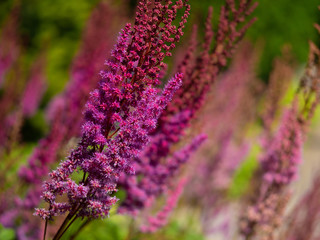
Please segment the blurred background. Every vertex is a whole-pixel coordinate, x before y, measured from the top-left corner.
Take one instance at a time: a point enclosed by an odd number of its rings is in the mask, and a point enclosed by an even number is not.
[[[27,115],[21,124],[19,134],[19,146],[12,146],[11,156],[19,155],[19,161],[10,167],[10,171],[6,173],[6,178],[14,177],[21,163],[25,163],[39,140],[47,134],[50,128],[47,118],[47,110],[51,101],[65,89],[72,74],[72,65],[81,51],[81,40],[86,29],[88,19],[101,0],[0,0],[0,33],[1,39],[9,39],[10,44],[0,40],[0,48],[8,50],[12,55],[13,62],[11,68],[2,76],[0,92],[1,99],[7,94],[9,82],[15,81],[12,87],[18,89],[32,74],[32,68],[41,73],[44,80],[43,94],[39,102],[39,109],[33,114]],[[307,62],[309,49],[309,41],[319,44],[319,36],[313,25],[320,21],[320,14],[318,9],[319,1],[315,0],[300,1],[284,0],[273,1],[267,0],[258,0],[259,4],[253,14],[258,19],[245,35],[244,41],[251,44],[251,49],[255,51],[258,59],[254,64],[255,78],[262,88],[266,88],[276,59],[285,55],[290,57],[289,63],[294,66],[293,82],[297,82]],[[177,211],[167,227],[158,234],[141,236],[131,239],[206,239],[201,228],[195,219],[199,218],[200,213],[182,205],[182,211]],[[116,216],[106,221],[99,221],[93,225],[88,226],[76,239],[129,239],[131,222],[122,216]],[[106,40],[110,45],[105,50],[105,59],[109,57],[109,52],[117,38],[117,34],[127,21],[133,22],[137,2],[133,0],[105,0],[113,10],[105,16],[106,21],[110,21],[108,27],[112,33]],[[224,0],[190,0],[191,8],[191,15],[181,45],[186,46],[194,24],[198,25],[200,40],[204,34],[204,24],[209,6],[214,6],[214,21],[218,22],[219,10]],[[300,170],[304,180],[297,183],[295,191],[302,191],[311,180],[310,174],[317,165],[320,133],[320,119],[318,114],[311,128],[311,134],[306,146],[304,156],[310,160]],[[247,157],[235,172],[228,190],[228,198],[238,198],[246,189],[257,163],[255,159],[258,151],[254,146]],[[0,232],[0,239],[15,239],[13,231],[3,228]],[[291,89],[283,102],[288,102],[294,91]],[[196,217],[186,219],[182,216],[187,213]],[[19,96],[19,92],[12,90],[12,96]],[[4,114],[5,103],[0,110],[0,114]],[[174,66],[174,58],[167,60]],[[95,38],[91,38],[91,43],[94,48]],[[260,125],[259,118],[254,125]],[[178,47],[176,53],[182,52]],[[99,36],[95,36],[100,43]],[[261,111],[261,106],[256,107]],[[6,188],[10,187],[9,182]],[[211,239],[220,239],[216,237]]]
[[[5,21],[13,14],[17,19],[17,37],[22,50],[18,60],[26,71],[39,54],[45,54],[45,72],[47,84],[47,89],[41,103],[41,110],[45,107],[53,96],[62,91],[70,76],[70,67],[73,58],[77,52],[85,24],[94,8],[100,0],[70,0],[66,1],[60,0],[53,1],[47,0],[1,0],[0,5],[0,24],[4,25]],[[272,67],[273,58],[280,56],[284,46],[289,47],[295,61],[302,66],[306,62],[308,54],[308,41],[320,42],[312,23],[318,22],[319,17],[316,0],[308,0],[308,3],[300,1],[280,0],[276,2],[271,2],[267,0],[261,0],[254,14],[258,19],[246,34],[246,39],[259,46],[259,50],[261,55],[257,69],[259,78],[263,81],[267,81]],[[219,8],[224,1],[220,0],[211,1],[207,0],[190,0],[192,11],[191,18],[188,22],[188,27],[183,41],[187,42],[188,34],[193,24],[199,24],[200,34],[204,33],[204,22],[207,15],[208,6],[213,6],[216,20],[219,14]],[[40,138],[45,132],[45,124],[41,119],[41,112],[26,122],[23,137],[28,141],[34,141]],[[106,0],[116,7],[125,18],[133,19],[137,1],[131,0]],[[117,26],[119,31],[124,25],[124,21]],[[32,133],[27,131],[32,128]]]

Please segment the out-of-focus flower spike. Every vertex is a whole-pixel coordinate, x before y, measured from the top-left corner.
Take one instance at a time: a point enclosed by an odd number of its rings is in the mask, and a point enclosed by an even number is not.
[[[185,178],[181,178],[183,179],[180,179],[176,187],[168,192],[167,200],[161,211],[158,212],[155,217],[148,217],[147,222],[148,220],[147,224],[141,226],[140,228],[142,232],[147,232],[151,233],[156,231],[166,225],[169,219],[171,212],[173,211],[177,204],[185,186],[188,180]]]
[[[151,142],[143,152],[135,159],[136,170],[136,176],[125,177],[121,178],[120,185],[127,190],[127,198],[119,209],[119,211],[132,213],[134,215],[145,207],[150,198],[160,195],[166,187],[160,176],[166,176],[162,178],[169,182],[172,177],[178,170],[182,164],[172,164],[174,170],[172,176],[168,175],[166,168],[176,161],[169,157],[171,153],[172,146],[181,140],[190,124],[191,120],[195,118],[198,111],[203,104],[206,95],[210,88],[210,86],[216,79],[217,75],[222,68],[221,59],[226,59],[227,52],[233,48],[225,48],[230,35],[226,35],[220,42],[216,41],[212,51],[207,58],[208,53],[204,51],[196,58],[192,68],[184,77],[183,84],[166,109],[161,115],[157,128],[152,133]],[[210,10],[207,22],[207,28],[211,23]],[[206,50],[210,49],[209,39]],[[210,31],[207,31],[207,36],[211,35]],[[193,63],[188,60],[188,64]],[[215,39],[219,38],[216,34]],[[168,162],[164,164],[160,163]]]
[[[242,27],[240,23],[246,22],[248,16],[253,12],[257,5],[257,3],[250,0],[245,0],[236,8],[236,12],[233,14],[234,5],[234,1],[228,1],[225,5],[221,7],[221,11],[216,39],[217,43],[215,48],[212,54],[218,58],[218,64],[224,66],[226,63],[226,59],[231,57],[238,43],[243,37],[243,36],[246,31],[257,19],[253,18],[248,21]]]
[[[12,73],[6,82],[5,81],[4,92],[0,99],[0,125],[2,126],[0,129],[0,156],[5,150],[8,154],[11,150],[12,145],[18,138],[20,129],[23,117],[21,111],[17,106],[20,106],[21,101],[21,97],[25,83],[25,79],[23,77],[22,70],[19,64],[14,64]]]
[[[283,227],[280,232],[281,233],[279,239],[283,240],[287,239],[296,240],[302,239],[306,240],[310,240],[314,239],[317,234],[318,225],[320,218],[320,211],[319,204],[320,190],[319,186],[320,182],[319,171],[313,181],[311,189],[308,190],[296,204],[286,217],[285,215],[285,220],[288,224]]]
[[[160,96],[157,96],[158,90],[153,87],[159,83],[158,76],[161,64],[165,56],[170,56],[175,44],[183,34],[182,30],[189,13],[190,6],[184,1],[179,0],[174,3],[170,1],[163,3],[155,0],[154,6],[149,5],[149,1],[141,1],[151,8],[149,16],[140,9],[137,14],[138,18],[134,26],[126,25],[120,36],[113,52],[111,60],[106,62],[107,69],[100,74],[102,78],[99,83],[97,89],[91,92],[84,114],[85,121],[82,126],[82,135],[78,146],[72,150],[67,159],[60,163],[59,167],[50,173],[50,181],[45,182],[43,198],[49,205],[49,209],[37,209],[35,214],[47,220],[66,211],[69,212],[66,222],[70,221],[70,214],[74,217],[104,218],[108,216],[110,209],[117,200],[112,194],[117,190],[116,184],[121,174],[132,174],[135,170],[132,165],[132,161],[147,143],[149,132],[156,127],[157,119],[172,97],[174,92],[180,87],[182,75],[178,74],[170,81],[162,92]],[[182,8],[185,10],[178,27],[172,24],[177,14],[177,10]],[[78,168],[83,172],[83,179],[79,182],[72,180],[72,175]],[[68,197],[63,206],[64,211],[57,205],[56,197],[64,194]],[[55,236],[59,236],[66,226],[62,226]],[[81,202],[80,209],[77,203]]]
[[[135,216],[140,210],[146,207],[153,198],[158,196],[163,193],[172,180],[177,174],[182,165],[189,161],[191,156],[201,145],[206,139],[206,135],[201,134],[193,139],[192,142],[174,153],[164,163],[154,162],[150,159],[145,158],[140,160],[137,170],[136,175],[141,175],[142,177],[141,181],[136,180],[137,176],[131,176],[121,179],[120,184],[127,192],[127,197],[119,208],[119,213],[128,213]]]
[[[312,44],[310,45],[309,60],[304,74],[301,79],[299,87],[290,109],[285,114],[282,120],[280,128],[276,135],[271,140],[270,144],[266,144],[267,148],[261,162],[261,186],[252,205],[248,207],[240,223],[241,232],[246,237],[258,236],[270,239],[274,238],[275,231],[279,226],[282,220],[285,206],[290,198],[287,187],[296,177],[298,166],[301,160],[301,155],[305,134],[315,110],[319,104],[319,79],[320,74],[319,65],[319,49]],[[303,100],[302,108],[300,108],[298,99],[302,96]]]
[[[24,182],[38,184],[42,182],[42,178],[48,174],[48,169],[57,159],[59,151],[63,148],[72,137],[78,137],[80,134],[80,127],[83,120],[79,116],[83,110],[84,105],[89,96],[89,92],[98,84],[98,72],[102,67],[105,56],[113,45],[113,41],[108,38],[116,31],[113,27],[109,27],[114,10],[109,4],[102,2],[94,10],[89,20],[84,34],[82,39],[82,43],[79,51],[72,64],[71,78],[64,92],[53,99],[47,111],[47,117],[51,123],[51,129],[47,136],[40,140],[39,144],[34,150],[28,161],[28,166],[22,167],[19,173]],[[119,16],[115,21],[122,21]]]
[[[210,51],[210,49],[214,35],[214,33],[212,27],[213,8],[213,7],[210,6],[208,10],[208,15],[205,24],[205,36],[203,46],[203,52],[204,54],[207,53],[207,55]]]
[[[45,78],[45,74],[44,70],[45,66],[45,61],[43,57],[39,57],[35,62],[32,67],[30,74],[29,79],[25,88],[21,102],[22,112],[26,117],[29,117],[33,115],[36,111],[40,103],[42,97],[46,89]]]
[[[297,173],[297,169],[298,165],[301,161],[302,147],[302,139],[301,130],[300,126],[297,121],[297,108],[295,105],[293,108],[286,112],[284,116],[279,130],[276,136],[265,157],[261,159],[262,166],[262,170],[264,174],[263,178],[270,184],[276,183],[282,185],[287,185],[295,179]]]
[[[266,101],[264,109],[262,113],[262,120],[264,131],[265,136],[262,137],[262,141],[267,144],[273,142],[269,140],[273,137],[273,132],[272,125],[275,121],[278,114],[281,113],[282,109],[280,102],[289,86],[289,84],[293,75],[293,67],[291,61],[291,56],[287,48],[283,48],[283,54],[281,57],[277,58],[273,61],[273,69],[269,77],[268,86],[265,97]]]
[[[320,25],[316,23],[315,22],[314,26],[320,35]]]
[[[194,61],[196,56],[197,42],[197,37],[198,29],[196,25],[193,26],[193,27],[191,36],[188,44],[189,46],[183,58],[180,63],[177,67],[177,72],[181,73],[184,75],[184,79],[186,80],[190,79],[192,72]],[[184,80],[183,86],[187,85],[189,84],[185,81]]]
[[[174,172],[178,170],[181,164],[183,164],[188,161],[191,155],[192,154],[196,151],[207,138],[208,137],[204,134],[201,134],[193,139],[191,143],[185,146],[185,147],[178,151],[174,153],[172,157],[168,159],[167,164],[169,170],[172,171],[171,175],[174,175]]]
[[[295,104],[291,109],[286,112],[281,122],[281,125],[279,130],[269,146],[265,155],[261,160],[261,165],[262,177],[261,186],[255,204],[248,207],[244,217],[241,221],[241,231],[244,236],[248,236],[253,234],[257,234],[262,237],[272,238],[276,229],[278,228],[281,220],[284,208],[287,203],[289,196],[285,189],[296,177],[298,166],[301,161],[302,149],[303,142],[302,137],[301,127],[297,120],[298,110]]]
[[[2,87],[7,72],[13,65],[18,59],[20,52],[20,46],[18,32],[18,24],[19,10],[20,12],[19,6],[15,6],[11,11],[8,18],[5,22],[1,32],[0,43],[0,87]]]

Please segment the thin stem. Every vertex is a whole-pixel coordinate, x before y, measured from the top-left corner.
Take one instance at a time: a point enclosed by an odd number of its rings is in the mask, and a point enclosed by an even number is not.
[[[127,236],[126,239],[127,240],[133,239],[135,226],[134,224],[134,220],[132,219],[131,219],[129,227],[129,231]]]
[[[59,240],[68,229],[77,218],[76,214],[72,220],[63,231],[58,237],[57,240]]]
[[[83,179],[82,178],[82,183],[86,182],[85,181],[86,176],[86,172],[84,172]]]
[[[91,221],[91,219],[87,219],[78,229],[76,232],[71,235],[70,240],[74,240],[84,227],[88,225]]]
[[[69,221],[72,217],[71,215],[71,211],[67,216],[62,224],[55,235],[53,239],[54,240],[59,239],[56,237],[58,237],[65,226]]]
[[[43,240],[45,240],[46,236],[47,229],[48,219],[47,220],[46,218],[44,231]]]
[[[112,138],[120,129],[120,128],[120,127],[116,129],[118,130],[115,130],[109,137],[108,135],[108,139]]]
[[[64,233],[74,221],[77,217],[78,216],[76,216],[79,210],[83,207],[84,203],[85,202],[81,202],[73,211],[70,211],[70,212],[63,223],[54,237],[53,240],[58,240]],[[70,224],[69,222],[74,216],[74,219],[73,219]],[[65,228],[67,229],[63,228],[68,224],[69,225]],[[93,196],[95,193],[95,192],[91,195]],[[63,232],[61,235],[62,230]],[[88,178],[87,179],[88,181]]]

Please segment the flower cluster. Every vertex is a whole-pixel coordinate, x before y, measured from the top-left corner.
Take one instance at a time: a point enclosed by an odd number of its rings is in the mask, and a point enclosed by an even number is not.
[[[173,210],[177,204],[179,198],[183,191],[183,189],[187,182],[187,178],[182,178],[174,189],[169,192],[167,200],[165,205],[162,210],[157,213],[155,217],[148,217],[148,223],[145,225],[141,226],[141,231],[144,232],[154,232],[160,228],[167,224],[170,214]]]
[[[2,86],[5,79],[5,75],[15,62],[17,61],[20,54],[19,38],[17,30],[18,28],[18,17],[19,7],[15,7],[6,21],[6,22],[2,28],[0,42],[0,87]]]
[[[132,174],[134,170],[131,165],[131,161],[148,142],[148,133],[155,128],[157,119],[172,97],[174,93],[181,85],[182,75],[176,74],[158,97],[158,91],[153,86],[159,83],[158,77],[164,56],[171,56],[170,52],[174,47],[174,42],[179,41],[190,8],[186,1],[178,1],[174,4],[169,0],[164,4],[159,1],[140,1],[135,25],[127,24],[121,33],[112,53],[112,59],[106,61],[107,70],[100,73],[102,78],[96,90],[92,91],[84,113],[85,121],[82,126],[82,137],[76,149],[72,150],[66,161],[62,162],[58,168],[50,173],[51,180],[45,183],[42,198],[49,203],[49,209],[37,209],[36,214],[45,219],[50,219],[54,216],[70,211],[67,220],[73,217],[86,216],[92,218],[104,217],[108,216],[110,208],[116,200],[111,194],[116,191],[116,184],[121,173]],[[176,17],[177,9],[186,8],[178,27],[172,24]],[[78,183],[71,179],[73,173],[80,170],[83,172],[83,179]],[[63,203],[55,201],[58,195],[68,195],[68,202]]]
[[[158,163],[156,166],[152,167],[152,160],[146,156],[144,158],[138,157],[134,159],[135,167],[136,171],[134,176],[123,176],[120,180],[120,185],[126,190],[127,194],[125,201],[123,201],[119,209],[119,212],[124,213],[123,212],[135,215],[142,209],[149,205],[152,200],[157,196],[166,191],[171,179],[176,176],[177,173],[181,166],[189,160],[191,154],[195,152],[206,138],[206,135],[199,135],[189,144],[176,152],[162,164]],[[144,177],[141,180],[137,182],[136,175],[140,175]]]
[[[25,90],[21,101],[22,107],[21,105],[23,115],[27,116],[28,117],[33,116],[36,111],[44,93],[46,89],[45,83],[44,68],[45,62],[43,58],[44,57],[39,57],[35,63],[34,64],[33,68],[31,69],[30,78],[25,88]]]
[[[202,27],[194,25],[190,33],[190,39],[180,48],[172,66],[166,64],[183,36],[190,9],[189,0],[122,0],[121,4],[101,1],[78,6],[86,13],[93,9],[80,44],[79,50],[70,66],[70,78],[64,91],[50,99],[53,92],[50,88],[43,102],[45,68],[65,71],[53,62],[50,44],[46,45],[51,61],[44,61],[44,51],[36,56],[37,44],[52,38],[51,34],[32,35],[44,26],[52,28],[46,23],[60,16],[38,13],[46,4],[42,0],[41,7],[24,10],[24,4],[14,0],[11,13],[3,22],[0,39],[0,129],[0,236],[4,236],[12,229],[17,239],[69,239],[107,236],[111,225],[113,233],[120,231],[125,239],[166,239],[173,229],[175,238],[203,235],[208,238],[220,236],[225,239],[238,238],[247,240],[298,239],[314,240],[319,238],[320,209],[318,205],[320,176],[310,162],[300,167],[313,168],[301,179],[304,186],[316,171],[314,186],[302,196],[300,187],[293,183],[298,175],[307,130],[320,102],[320,49],[311,42],[309,60],[296,92],[289,92],[294,63],[289,48],[283,47],[283,56],[276,59],[268,81],[261,81],[256,73],[261,45],[240,41],[255,19],[250,16],[258,4],[253,0],[224,0],[218,17],[213,16],[213,8],[209,7],[207,17]],[[78,33],[82,22],[73,22],[60,33]],[[89,227],[82,231],[89,224],[107,225],[106,231],[91,232]],[[122,214],[120,222],[112,216],[110,220],[98,223],[97,219],[110,217],[116,204],[115,214]],[[29,35],[28,28],[30,23],[43,19]],[[44,112],[49,130],[46,134],[44,124],[39,127]],[[183,223],[170,218],[172,212],[183,218]],[[120,24],[124,26],[116,39],[111,40]],[[136,7],[136,18],[129,19],[131,7]],[[167,223],[180,226],[160,231]],[[290,189],[294,187],[298,192],[295,197]],[[18,28],[18,19],[22,19],[22,29]],[[31,136],[32,129],[39,130]],[[320,32],[320,26],[316,24],[316,29]],[[80,14],[82,20],[87,14]],[[35,144],[35,138],[41,139]],[[198,33],[203,30],[203,37]]]
[[[299,124],[296,119],[297,113],[297,109],[292,107],[285,115],[280,128],[269,149],[265,156],[261,160],[263,175],[264,180],[269,184],[274,185],[285,185],[290,183],[296,177],[297,169],[297,165],[301,162],[302,148],[302,137],[301,130]]]
[[[81,50],[76,57],[72,65],[71,78],[65,91],[61,94],[55,97],[49,106],[47,117],[48,117],[51,125],[50,131],[47,136],[40,140],[38,145],[34,150],[28,161],[28,165],[20,168],[19,177],[26,183],[32,183],[32,186],[39,188],[43,179],[48,173],[51,165],[57,160],[58,154],[72,137],[78,137],[80,134],[80,127],[83,120],[79,116],[83,110],[85,103],[89,96],[89,92],[97,85],[98,79],[96,75],[101,67],[107,51],[111,49],[113,42],[107,37],[114,33],[114,29],[108,27],[111,20],[109,16],[113,15],[113,11],[108,4],[101,2],[93,12],[86,29],[87,29],[83,37]]]
[[[298,167],[302,157],[302,149],[304,140],[304,136],[320,100],[319,95],[319,72],[318,68],[320,51],[315,45],[311,43],[310,48],[309,61],[304,75],[302,76],[298,90],[290,108],[284,115],[279,129],[274,137],[269,138],[269,142],[265,144],[266,149],[265,154],[261,159],[260,175],[261,175],[260,183],[257,195],[252,204],[248,207],[246,212],[240,222],[240,228],[242,233],[245,237],[258,236],[270,239],[274,238],[275,231],[279,226],[282,218],[284,210],[289,198],[289,194],[287,188],[293,181],[297,175]],[[298,99],[302,96],[303,100],[303,106],[299,109]],[[265,231],[260,231],[262,226]],[[271,131],[267,127],[265,131]],[[268,132],[265,136],[270,135]]]
[[[297,120],[297,109],[294,105],[290,110],[287,111],[282,120],[280,128],[269,147],[270,147],[263,158],[261,160],[262,181],[259,195],[255,204],[249,207],[245,217],[241,224],[241,229],[244,235],[248,236],[254,233],[252,232],[257,230],[255,225],[258,223],[259,228],[263,226],[271,229],[265,235],[269,236],[274,233],[273,229],[277,228],[283,212],[284,206],[286,205],[288,196],[283,194],[282,191],[287,185],[293,181],[296,175],[298,165],[301,161],[302,143],[302,137],[301,128]],[[261,236],[263,231],[259,230]],[[275,224],[273,219],[277,219]]]
[[[130,175],[134,171],[130,165],[130,161],[147,142],[147,135],[150,130],[155,127],[157,117],[166,105],[176,90],[181,84],[181,75],[178,75],[170,81],[160,97],[157,96],[157,91],[150,87],[140,94],[141,99],[136,106],[134,111],[129,112],[126,119],[117,118],[118,122],[119,130],[116,137],[107,139],[103,135],[105,130],[101,128],[101,109],[96,109],[107,99],[100,99],[102,91],[94,91],[87,106],[86,113],[87,120],[82,129],[83,133],[81,142],[79,144],[78,148],[73,151],[67,160],[60,164],[57,170],[50,173],[51,181],[46,183],[42,198],[49,203],[52,209],[46,211],[42,209],[37,209],[37,214],[44,218],[63,213],[79,203],[80,203],[78,216],[86,216],[95,218],[108,216],[110,206],[114,204],[116,199],[110,196],[112,192],[116,191],[116,183],[120,173],[125,172]],[[87,176],[79,185],[69,177],[79,167]],[[62,195],[67,194],[69,201],[66,205],[56,202],[56,195]],[[109,96],[105,92],[103,96]],[[100,86],[106,86],[104,83]]]
[[[234,1],[227,1],[226,5],[222,8],[223,16],[220,20],[218,27],[218,33],[213,40],[212,21],[212,9],[210,9],[205,26],[206,30],[205,39],[202,52],[197,56],[196,30],[192,36],[188,49],[177,69],[184,74],[184,81],[182,86],[161,116],[157,127],[152,133],[151,142],[135,161],[138,169],[148,169],[147,172],[153,172],[152,178],[163,179],[156,181],[157,191],[155,191],[142,186],[141,182],[154,182],[150,179],[151,175],[147,174],[142,170],[132,177],[120,183],[127,192],[126,199],[123,204],[126,208],[121,207],[120,210],[126,210],[132,213],[136,213],[146,205],[149,200],[161,194],[170,180],[177,174],[173,172],[164,179],[161,172],[156,169],[170,169],[169,162],[172,147],[182,140],[186,130],[190,125],[200,108],[204,104],[204,100],[210,88],[216,79],[217,75],[226,63],[226,59],[230,58],[237,43],[242,37],[246,29],[253,21],[249,21],[246,26],[241,28],[240,24],[246,20],[246,16],[250,14],[257,4],[252,4],[251,1],[244,1],[239,6],[235,15]],[[233,26],[232,28],[226,27],[229,23]],[[210,48],[214,41],[214,49]],[[223,26],[225,30],[220,30]],[[145,196],[144,199],[141,195]]]

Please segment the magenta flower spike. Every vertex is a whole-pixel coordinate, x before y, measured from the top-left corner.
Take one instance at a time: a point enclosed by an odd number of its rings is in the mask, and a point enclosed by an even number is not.
[[[119,213],[128,213],[132,215],[137,215],[139,211],[149,205],[154,198],[166,191],[172,180],[176,176],[182,165],[183,165],[189,160],[191,156],[201,145],[206,139],[206,135],[199,135],[192,140],[192,142],[176,152],[163,163],[155,163],[147,156],[136,158],[135,161],[136,175],[142,176],[141,181],[137,181],[136,176],[123,176],[120,180],[120,185],[126,190],[127,196],[119,208]],[[151,146],[149,145],[147,149],[149,151]]]
[[[280,128],[272,138],[269,127],[265,128],[264,136],[269,136],[266,138],[269,142],[264,143],[265,151],[264,155],[261,159],[261,165],[257,177],[260,182],[259,186],[256,190],[256,195],[251,204],[247,208],[240,222],[240,230],[243,236],[247,239],[259,238],[264,239],[274,239],[277,230],[281,225],[285,210],[290,197],[289,185],[296,179],[299,164],[302,158],[302,151],[306,133],[312,118],[320,102],[319,91],[319,61],[320,51],[315,44],[310,43],[309,59],[304,74],[300,80],[300,85],[290,108],[284,115],[280,124]],[[320,28],[316,25],[319,32]]]
[[[148,204],[149,200],[159,196],[164,190],[168,184],[176,175],[183,164],[188,160],[189,156],[183,161],[176,165],[176,169],[172,170],[170,165],[172,149],[174,145],[181,141],[192,120],[196,118],[196,114],[203,105],[211,84],[213,84],[219,72],[225,64],[225,59],[231,57],[234,48],[242,37],[247,27],[240,28],[237,24],[246,20],[246,16],[250,15],[256,4],[252,4],[252,1],[247,1],[239,7],[237,14],[232,10],[230,4],[234,1],[228,1],[222,9],[223,14],[219,24],[218,29],[222,28],[222,25],[226,23],[233,23],[234,27],[228,30],[228,26],[220,33],[216,35],[214,49],[211,48],[214,35],[212,29],[212,9],[209,9],[208,17],[205,26],[206,29],[205,40],[201,54],[197,55],[196,30],[192,35],[188,49],[177,69],[184,74],[184,81],[182,86],[169,104],[165,111],[161,114],[157,128],[152,133],[150,143],[135,160],[135,166],[137,170],[135,176],[125,176],[121,179],[120,184],[127,192],[126,198],[118,210],[121,212],[126,212],[135,215],[140,211]],[[198,146],[193,148],[192,152],[195,151],[204,140],[203,136],[195,139],[189,146]],[[251,22],[246,26],[250,26]]]
[[[42,197],[49,205],[49,209],[36,209],[35,214],[44,219],[49,220],[58,215],[69,213],[53,239],[59,239],[66,229],[68,224],[78,217],[103,218],[108,216],[110,208],[117,200],[112,194],[117,190],[116,184],[121,173],[133,174],[132,161],[148,142],[148,133],[156,127],[157,119],[181,84],[183,74],[176,74],[168,83],[160,95],[154,86],[160,83],[158,77],[165,56],[172,56],[170,52],[183,34],[182,30],[189,14],[190,7],[186,1],[179,0],[174,3],[170,1],[152,1],[146,0],[139,2],[135,25],[127,24],[121,32],[112,54],[112,58],[106,62],[107,70],[100,72],[101,78],[97,89],[91,92],[89,100],[86,105],[84,114],[85,120],[82,126],[82,135],[78,146],[73,150],[65,161],[61,162],[58,168],[50,173],[50,180],[44,183],[44,189]],[[182,8],[186,11],[182,16],[178,27],[172,24],[176,16],[177,10]],[[83,179],[78,183],[72,179],[72,174],[78,171],[83,172]],[[59,195],[67,195],[67,201],[61,202],[56,200]]]
[[[178,183],[176,187],[170,191],[168,193],[167,200],[165,206],[153,217],[148,217],[147,223],[140,228],[142,232],[146,232],[151,233],[156,231],[162,227],[166,225],[169,219],[170,215],[176,206],[187,182],[188,182],[186,178],[182,178]]]
[[[298,164],[301,162],[302,154],[302,134],[300,126],[296,119],[297,114],[295,109],[291,109],[285,113],[284,117],[282,121],[281,126],[276,136],[268,150],[265,156],[261,159],[262,169],[264,174],[263,179],[269,184],[287,185],[293,181],[296,177]]]
[[[2,27],[2,30],[0,34],[0,88],[5,80],[5,76],[8,71],[13,65],[17,61],[20,54],[20,46],[18,32],[18,21],[19,7],[14,7],[11,12],[7,19]]]
[[[114,15],[114,12],[107,3],[101,3],[93,12],[90,18],[82,40],[81,48],[72,65],[71,78],[64,92],[56,97],[50,103],[47,116],[51,124],[51,128],[47,136],[40,140],[38,145],[34,150],[29,159],[27,165],[20,168],[19,175],[23,181],[38,189],[43,179],[47,175],[51,165],[57,161],[58,154],[65,146],[72,137],[78,137],[81,133],[80,129],[83,119],[79,116],[83,110],[85,103],[89,96],[90,91],[98,84],[98,73],[102,66],[107,51],[111,49],[113,42],[107,37],[113,34],[114,29],[108,27],[111,21],[110,16]]]
[[[29,79],[25,88],[21,102],[21,106],[23,115],[27,117],[29,117],[33,115],[36,111],[40,103],[42,97],[46,89],[44,67],[44,59],[41,57],[39,57],[32,67]]]

